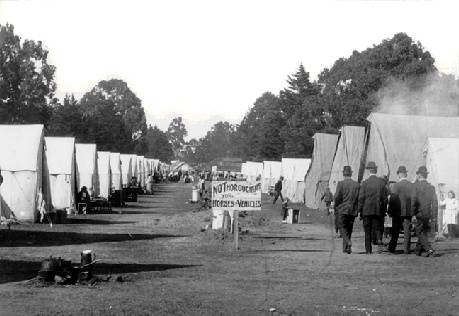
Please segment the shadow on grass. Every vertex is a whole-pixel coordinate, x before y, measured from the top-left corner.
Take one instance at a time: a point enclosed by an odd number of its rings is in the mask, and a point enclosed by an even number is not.
[[[157,188],[157,189],[153,191],[153,196],[160,194],[169,193],[175,193],[178,191],[173,189],[167,188]]]
[[[30,279],[36,277],[39,269],[40,269],[41,263],[39,262],[28,261],[4,260],[0,260],[0,284],[4,283],[21,281]]]
[[[163,271],[173,269],[178,269],[196,267],[202,265],[194,265],[172,264],[131,264],[133,263],[127,264],[121,263],[117,264],[103,263],[98,263],[95,265],[94,274],[112,274],[135,273],[151,271]]]
[[[166,210],[163,209],[162,211],[154,211],[130,210],[123,210],[122,208],[117,210],[114,212],[118,214],[131,215],[139,215],[146,214],[150,215],[157,214],[164,214],[171,213]]]
[[[106,263],[96,263],[93,272],[100,275],[135,273],[153,271],[163,271],[173,269],[191,268],[201,266],[199,265],[167,264],[139,264],[127,263],[129,264],[121,263],[116,264]],[[0,284],[4,283],[15,282],[32,279],[32,278],[36,277],[41,265],[41,262],[30,261],[0,260]]]
[[[255,250],[244,252],[247,253],[261,253],[280,252],[289,252],[308,253],[314,253],[329,252],[329,250],[313,249],[275,249],[271,250]]]
[[[0,247],[39,247],[56,246],[82,244],[86,244],[104,242],[116,242],[142,240],[151,240],[159,238],[168,238],[185,237],[180,235],[160,234],[114,234],[92,233],[62,232],[39,231],[17,230],[11,229],[13,230],[0,230]]]
[[[124,206],[120,208],[116,208],[119,209],[152,209],[156,207],[152,206],[141,205],[138,203],[133,202],[136,204],[127,204]],[[127,203],[129,203],[128,201]]]
[[[76,225],[82,224],[95,225],[107,225],[126,224],[132,224],[136,222],[132,221],[110,221],[98,219],[84,218],[85,217],[78,218],[74,217],[72,218],[68,218],[65,220],[65,224]]]
[[[255,236],[252,238],[259,239],[276,239],[280,240],[291,239],[300,240],[317,241],[326,240],[328,239],[310,237],[306,237],[288,236]]]

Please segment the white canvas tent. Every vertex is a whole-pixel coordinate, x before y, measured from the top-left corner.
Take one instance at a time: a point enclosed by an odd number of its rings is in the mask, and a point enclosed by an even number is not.
[[[277,181],[279,180],[281,173],[281,162],[279,161],[264,161],[263,164],[262,185],[262,193],[268,193],[268,191],[270,186],[274,186]]]
[[[241,165],[241,173],[242,175],[246,175],[247,173],[247,163],[245,162],[244,161]],[[216,165],[215,167],[217,167]]]
[[[428,180],[436,189],[438,197],[442,194],[447,195],[447,192],[451,190],[455,192],[457,198],[459,194],[459,138],[428,138],[421,157],[425,159],[425,164],[429,172]],[[441,209],[439,209],[438,216],[438,231],[441,231],[443,213]]]
[[[2,219],[14,217],[20,221],[36,222],[39,218],[39,214],[45,214],[49,209],[50,204],[49,193],[49,178],[47,169],[46,156],[44,148],[43,125],[0,125],[0,146],[2,149],[0,153],[0,167],[3,178],[3,183],[0,187],[0,212]]]
[[[99,187],[100,189],[99,196],[103,197],[107,199],[109,198],[111,191],[111,177],[110,156],[110,152],[104,151],[98,151],[97,154],[98,158],[97,163],[98,171]]]
[[[68,213],[75,209],[76,198],[75,175],[75,137],[45,137],[45,147],[49,176],[51,203],[54,210],[67,210]]]
[[[79,191],[84,186],[86,186],[90,194],[94,196],[98,196],[99,192],[99,187],[97,167],[97,148],[96,144],[75,144],[76,160],[76,174],[77,190]]]
[[[291,202],[296,203],[304,203],[305,184],[304,180],[307,173],[310,165],[311,159],[301,158],[282,158],[281,167],[281,174],[284,178],[282,194],[283,194],[284,198],[288,198]]]
[[[122,181],[122,182],[123,187],[128,187],[130,183],[132,176],[132,169],[131,165],[132,161],[131,162],[132,157],[131,156],[133,155],[125,154],[121,154],[120,157],[121,165],[122,177],[121,175]]]
[[[136,177],[138,182],[139,180],[138,163],[138,156],[133,154],[131,156],[130,154],[131,160],[131,177]],[[130,177],[129,182],[131,179]]]
[[[305,179],[305,200],[306,206],[315,209],[325,206],[325,205],[321,200],[330,179],[332,166],[338,140],[338,135],[319,133],[314,134],[314,147],[311,165]]]
[[[366,139],[365,128],[360,126],[343,126],[340,130],[340,134],[332,166],[329,183],[330,190],[334,194],[336,190],[337,183],[343,179],[342,171],[344,166],[351,166],[353,171],[352,180],[359,181],[359,171],[361,167],[364,156]]]
[[[153,159],[153,170],[151,171],[155,172],[159,172],[160,170],[160,160],[158,159]]]
[[[153,162],[152,159],[148,158],[145,158],[145,171],[146,179],[150,173],[151,175],[152,173],[152,166]]]
[[[115,190],[117,191],[122,189],[123,182],[122,179],[122,171],[120,157],[120,153],[110,153],[110,160],[111,180],[111,189]]]
[[[366,159],[366,161],[374,161],[378,167],[378,175],[382,176],[386,176],[391,180],[396,181],[396,173],[397,169],[401,164],[407,167],[409,180],[414,180],[415,173],[419,166],[424,165],[425,161],[420,153],[422,153],[428,138],[459,138],[459,117],[445,117],[425,116],[403,115],[396,115],[377,113],[373,113],[367,118],[371,124]]]
[[[145,160],[144,156],[137,156],[138,170],[138,180],[140,184],[140,187],[143,188],[145,187]]]
[[[263,163],[261,162],[255,162],[249,161],[247,162],[242,164],[242,167],[241,172],[247,179],[247,181],[254,182],[257,178],[262,176],[263,172]]]

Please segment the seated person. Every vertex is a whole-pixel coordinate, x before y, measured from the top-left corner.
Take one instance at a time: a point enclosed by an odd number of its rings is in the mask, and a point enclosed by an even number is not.
[[[81,210],[83,214],[86,214],[89,209],[90,203],[90,199],[91,201],[90,195],[86,186],[83,186],[77,196],[78,204],[79,205],[80,203],[83,204]],[[78,212],[80,212],[80,205],[78,208]]]
[[[137,185],[137,179],[134,175],[131,179],[130,186],[132,187],[136,187]]]

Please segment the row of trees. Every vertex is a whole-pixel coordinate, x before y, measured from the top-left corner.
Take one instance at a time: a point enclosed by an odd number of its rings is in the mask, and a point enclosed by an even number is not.
[[[66,95],[62,103],[55,97],[56,85],[54,79],[55,67],[48,63],[48,52],[39,41],[26,40],[22,41],[14,32],[14,27],[8,24],[0,27],[0,123],[13,124],[39,123],[44,124],[47,135],[54,136],[75,136],[78,142],[98,143],[98,149],[119,152],[131,152],[157,158],[167,162],[173,159],[173,152],[169,135],[155,126],[147,126],[144,109],[140,100],[129,88],[126,82],[116,79],[100,82],[79,100],[72,95]],[[174,129],[170,130],[172,136]]]
[[[406,34],[400,33],[376,45],[361,52],[355,51],[347,58],[339,58],[330,69],[324,69],[319,75],[317,81],[311,81],[309,74],[301,64],[297,71],[287,78],[287,87],[276,94],[267,91],[258,98],[239,124],[233,126],[227,122],[219,122],[199,141],[196,152],[188,157],[191,161],[209,161],[217,157],[228,156],[240,157],[246,160],[259,160],[279,159],[283,157],[311,157],[313,149],[313,135],[317,132],[337,133],[342,125],[365,125],[367,116],[373,111],[392,111],[390,107],[386,109],[381,106],[387,98],[395,102],[402,100],[403,106],[402,112],[406,114],[426,114],[445,115],[452,114],[459,115],[459,86],[453,75],[440,75],[434,65],[434,59],[428,51]],[[434,82],[444,88],[442,97],[447,96],[447,105],[437,100],[432,101],[444,106],[436,107],[435,113],[427,113],[419,106],[419,96],[426,99],[426,90]],[[418,96],[412,100],[409,96]],[[448,105],[449,111],[444,110]]]
[[[141,101],[129,88],[125,81],[114,79],[100,82],[79,100],[68,94],[62,102],[55,98],[56,85],[54,81],[55,67],[47,63],[48,52],[39,41],[21,40],[15,33],[12,25],[0,26],[0,123],[44,123],[48,135],[63,136],[76,136],[78,142],[96,142],[101,150],[132,152],[169,161],[175,156],[193,163],[206,162],[216,158],[227,156],[240,157],[245,160],[256,160],[279,159],[283,157],[310,157],[313,150],[313,135],[317,132],[336,133],[343,124],[365,125],[367,116],[374,110],[392,110],[381,106],[389,100],[393,104],[403,99],[403,113],[459,115],[459,85],[453,76],[445,76],[437,73],[432,55],[406,34],[400,33],[361,52],[354,51],[350,57],[338,59],[330,69],[325,68],[313,82],[302,63],[296,72],[287,78],[287,86],[278,93],[265,92],[258,98],[239,124],[234,125],[227,122],[218,122],[199,140],[193,139],[186,144],[187,131],[181,117],[174,118],[165,133],[155,126],[147,126],[144,109]],[[425,107],[431,112],[427,113],[417,105],[437,92],[432,104],[448,104],[448,112],[442,107]],[[410,104],[408,96],[417,95]],[[438,84],[432,88],[433,81]]]

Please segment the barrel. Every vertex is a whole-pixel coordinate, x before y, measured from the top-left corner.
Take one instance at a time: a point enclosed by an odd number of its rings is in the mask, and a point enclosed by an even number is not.
[[[192,201],[193,203],[197,203],[199,199],[199,189],[193,188],[192,191]]]
[[[85,251],[81,252],[81,266],[84,266],[89,264],[92,263],[92,251],[90,250],[83,250]]]

